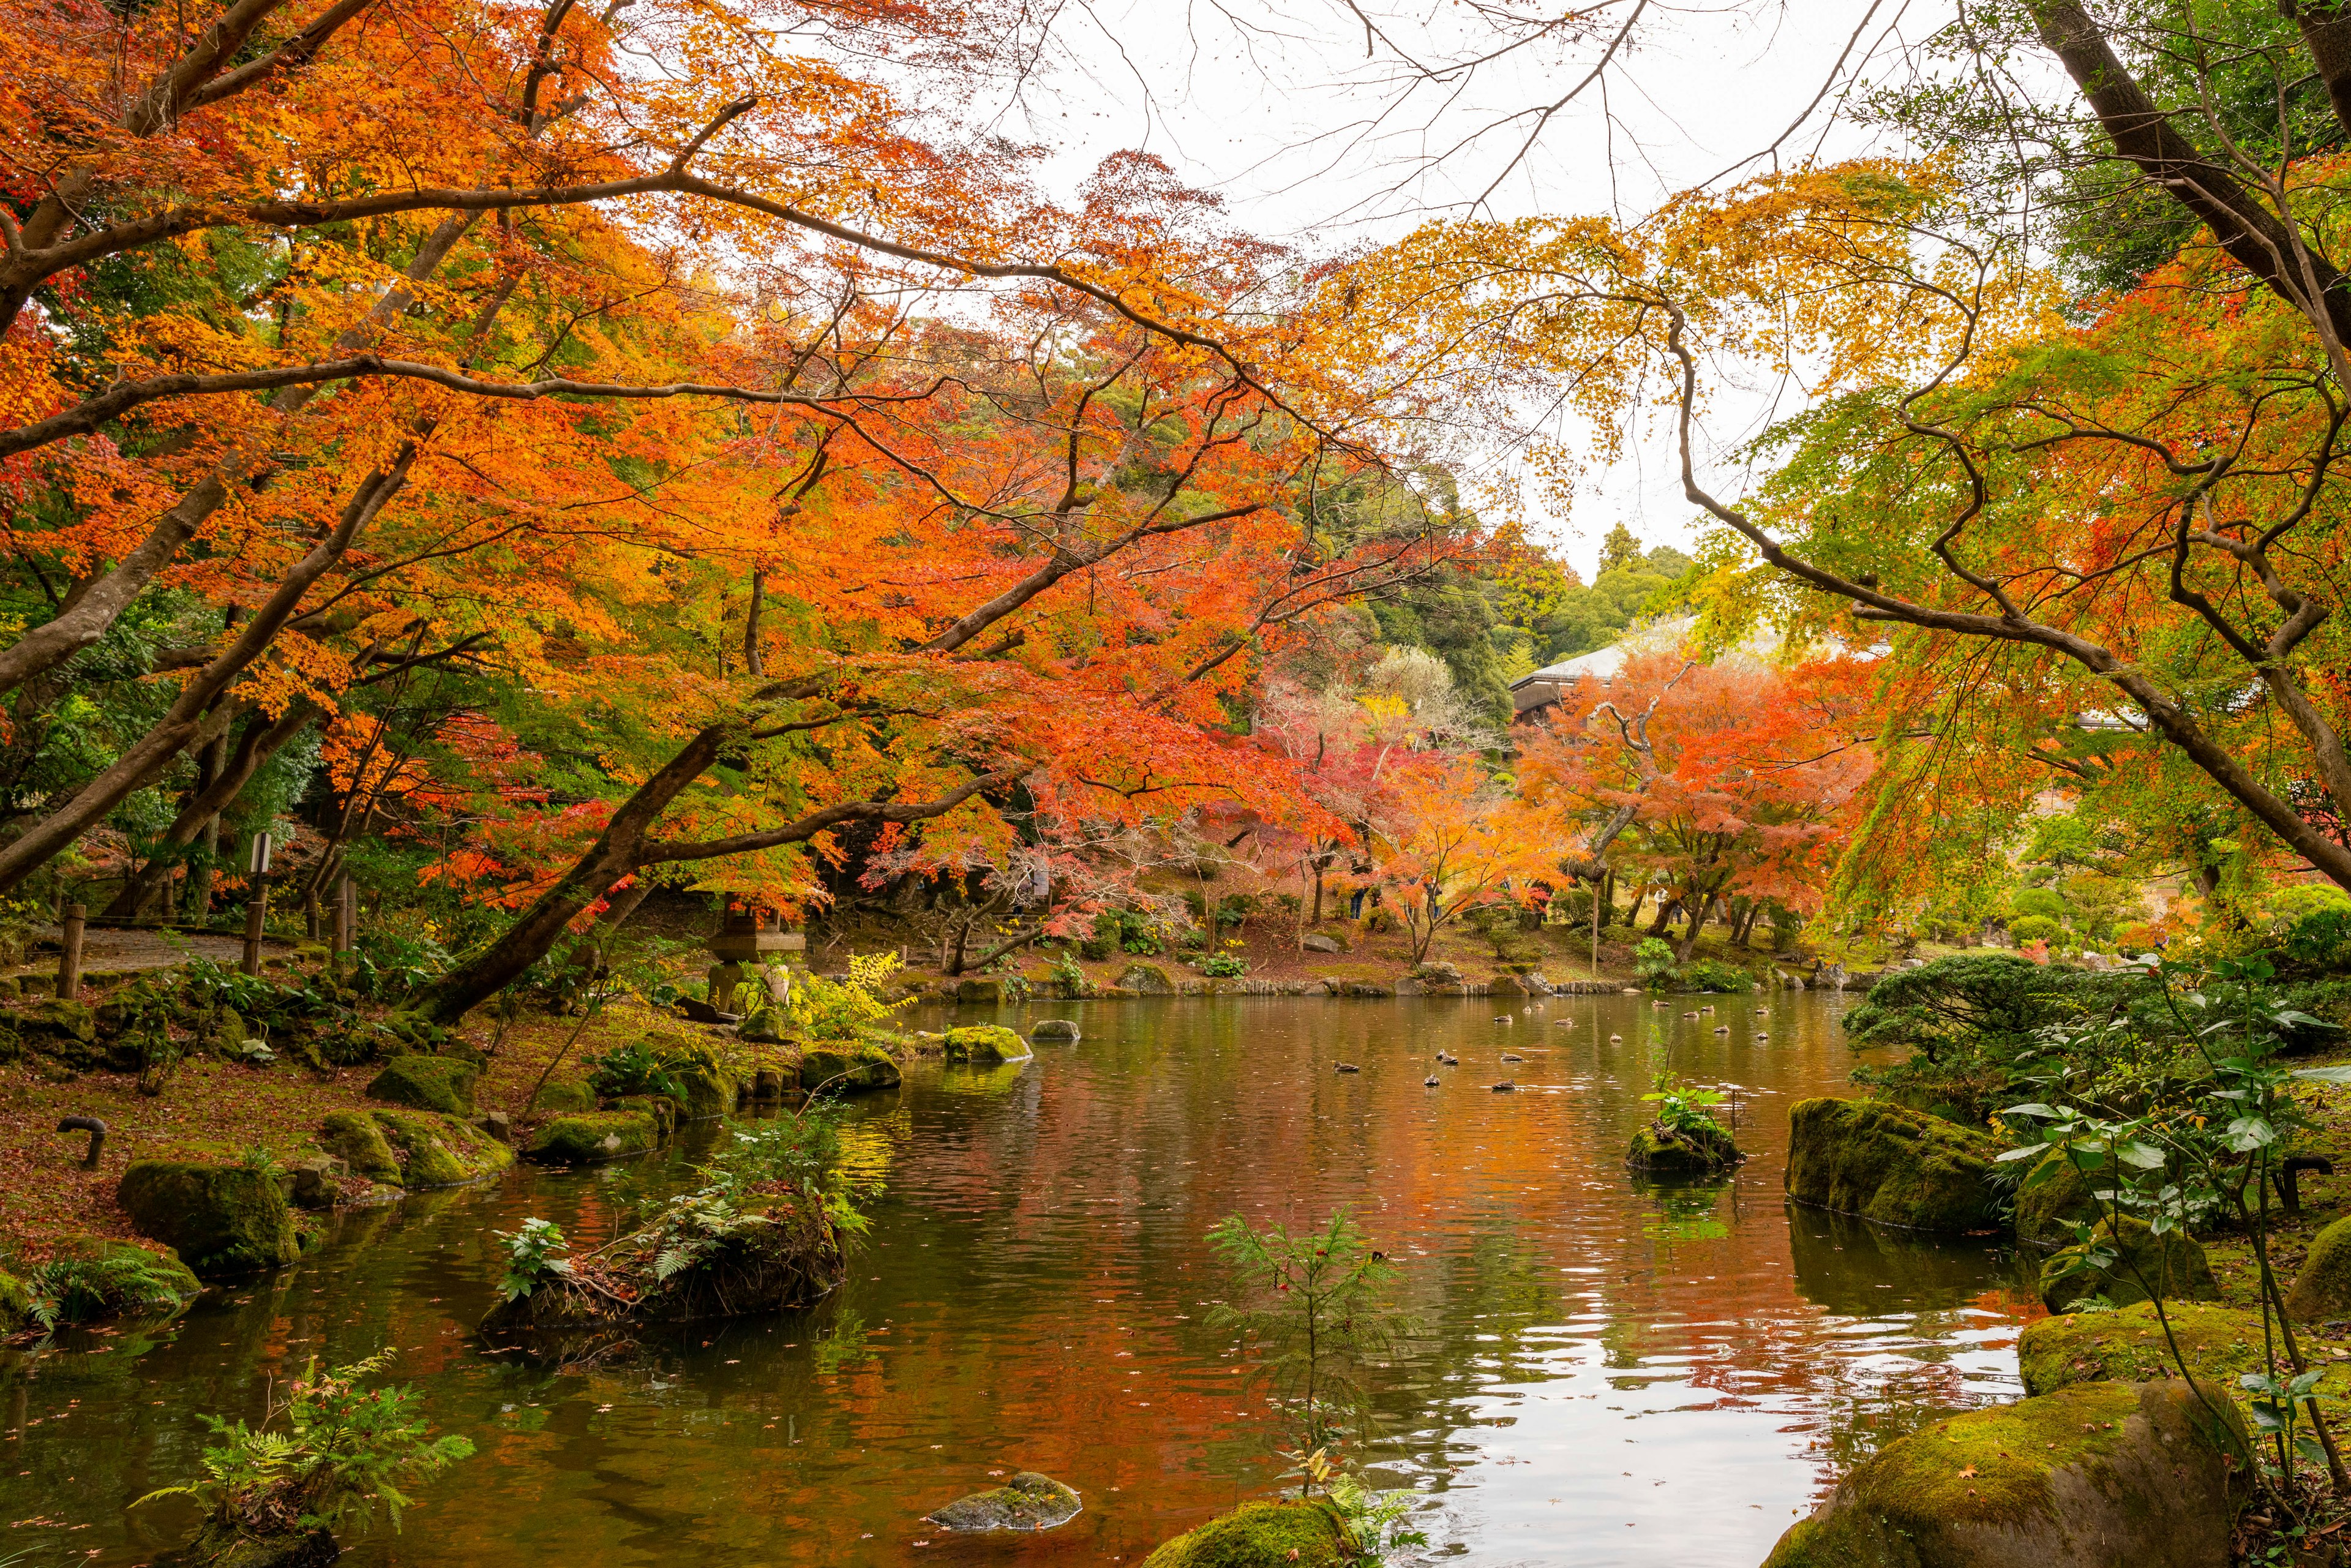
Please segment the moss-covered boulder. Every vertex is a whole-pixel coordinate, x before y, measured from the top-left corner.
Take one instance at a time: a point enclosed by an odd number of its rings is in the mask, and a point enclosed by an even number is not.
[[[31,1297],[29,1290],[22,1281],[4,1270],[0,1270],[0,1338],[13,1335],[24,1330],[30,1319]]]
[[[737,1099],[735,1080],[707,1054],[698,1051],[667,1062],[667,1071],[680,1087],[679,1117],[688,1121],[721,1118],[732,1111]]]
[[[1027,1040],[1011,1029],[995,1025],[979,1025],[949,1029],[942,1038],[942,1056],[946,1062],[982,1065],[1029,1060],[1034,1054]]]
[[[2170,1329],[2168,1340],[2152,1303],[2143,1301],[2111,1312],[2084,1312],[2044,1317],[2026,1326],[2017,1343],[2021,1378],[2028,1395],[2042,1395],[2090,1381],[2142,1381],[2179,1375],[2169,1347],[2174,1343],[2200,1384],[2226,1392],[2241,1403],[2247,1397],[2239,1379],[2265,1369],[2262,1320],[2254,1312],[2206,1303],[2166,1301],[2164,1313]],[[2317,1393],[2329,1404],[2351,1393],[2351,1364],[2326,1364]]]
[[[146,1160],[131,1162],[118,1185],[116,1198],[139,1233],[171,1247],[199,1278],[214,1280],[291,1264],[299,1256],[299,1239],[287,1197],[268,1170],[250,1166],[225,1166],[180,1162]]]
[[[539,1086],[534,1092],[527,1108],[531,1114],[592,1111],[597,1107],[593,1089],[587,1082],[580,1081],[551,1081]]]
[[[526,1148],[525,1157],[538,1163],[568,1166],[593,1164],[644,1154],[659,1146],[658,1128],[653,1118],[641,1113],[618,1111],[558,1116],[539,1127]]]
[[[347,1111],[329,1113],[314,1140],[323,1151],[342,1160],[352,1173],[376,1182],[399,1185],[403,1174],[391,1145],[375,1118],[366,1112]]]
[[[2294,1322],[2315,1322],[2351,1318],[2351,1217],[2332,1222],[2316,1235],[2284,1301],[2287,1313]]]
[[[109,1317],[158,1317],[174,1314],[194,1301],[204,1288],[192,1270],[174,1254],[160,1253],[127,1241],[85,1235],[66,1238],[53,1250],[50,1258],[26,1281],[35,1294],[45,1299],[59,1322],[80,1322]]]
[[[955,996],[958,1002],[972,1005],[1001,1005],[1019,1002],[1028,996],[1029,988],[1026,980],[1017,976],[971,976],[963,977],[956,985]]]
[[[1161,1544],[1144,1562],[1143,1568],[1341,1568],[1356,1561],[1348,1534],[1336,1511],[1320,1500],[1253,1501]]]
[[[903,1079],[898,1064],[885,1050],[869,1042],[814,1045],[803,1051],[799,1066],[799,1085],[805,1092],[824,1089],[836,1092],[867,1092],[896,1086]]]
[[[1022,1471],[1000,1487],[972,1493],[937,1509],[925,1517],[931,1522],[947,1530],[964,1532],[1033,1531],[1055,1528],[1076,1517],[1082,1508],[1079,1494],[1068,1486],[1039,1472]]]
[[[1800,1102],[1791,1110],[1791,1141],[1785,1173],[1786,1191],[1795,1202],[1858,1216],[1875,1223],[1941,1233],[2001,1228],[2000,1201],[1987,1180],[2000,1150],[1990,1136],[1921,1113],[1877,1100],[1821,1098]]]
[[[526,1295],[500,1301],[482,1321],[484,1331],[585,1330],[624,1324],[689,1322],[811,1306],[841,1283],[846,1273],[837,1233],[821,1204],[795,1194],[772,1197],[764,1210],[739,1216],[717,1232],[701,1232],[704,1243],[682,1267],[671,1254],[675,1234],[664,1216],[564,1270],[548,1270]]]
[[[404,1055],[393,1057],[367,1086],[366,1092],[372,1098],[401,1106],[456,1115],[470,1115],[474,1108],[474,1092],[480,1071],[474,1064],[454,1057]]]
[[[19,1033],[35,1041],[70,1042],[86,1046],[94,1042],[97,1032],[97,1015],[91,1008],[78,1001],[49,997],[16,1017],[15,1021]]]
[[[1625,1161],[1631,1169],[1659,1174],[1708,1174],[1719,1172],[1745,1160],[1727,1132],[1699,1128],[1676,1132],[1653,1122],[1635,1130]]]
[[[2146,1222],[2125,1215],[2118,1227],[2112,1221],[2102,1222],[2095,1230],[2090,1247],[2116,1254],[2104,1268],[2082,1264],[2089,1251],[2080,1244],[2059,1249],[2043,1264],[2039,1282],[2043,1303],[2052,1312],[2064,1312],[2093,1298],[2103,1297],[2110,1305],[2120,1306],[2149,1300],[2149,1284],[2166,1301],[2211,1301],[2221,1296],[2201,1246],[2176,1229],[2158,1237]]]
[[[1073,1042],[1081,1039],[1081,1032],[1077,1020],[1065,1019],[1044,1019],[1037,1021],[1031,1029],[1029,1037],[1032,1041],[1049,1041]]]
[[[2017,1193],[2013,1204],[2015,1234],[2019,1244],[2053,1249],[2074,1242],[2075,1223],[2095,1223],[2101,1216],[2092,1186],[2061,1151],[2053,1151],[2034,1163]]]
[[[1174,995],[1176,988],[1166,970],[1158,965],[1142,962],[1128,964],[1115,982],[1120,989],[1138,995]]]
[[[459,1186],[477,1180],[511,1167],[515,1158],[513,1151],[482,1129],[456,1116],[421,1111],[380,1111],[372,1113],[401,1169],[400,1184],[413,1190]]]
[[[2214,1568],[2228,1562],[2235,1515],[2250,1494],[2249,1443],[2241,1416],[2223,1399],[2213,1403],[2177,1379],[2142,1383],[2099,1382],[1959,1416],[1895,1442],[1855,1469],[1819,1509],[1783,1535],[1764,1568]]]

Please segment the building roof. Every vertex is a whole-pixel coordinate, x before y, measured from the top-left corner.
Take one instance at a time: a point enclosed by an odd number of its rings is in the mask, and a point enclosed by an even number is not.
[[[1531,672],[1510,683],[1516,715],[1523,715],[1556,702],[1563,689],[1588,676],[1604,684],[1613,680],[1633,653],[1661,646],[1671,647],[1686,642],[1696,626],[1695,615],[1669,617],[1629,631],[1610,645]]]

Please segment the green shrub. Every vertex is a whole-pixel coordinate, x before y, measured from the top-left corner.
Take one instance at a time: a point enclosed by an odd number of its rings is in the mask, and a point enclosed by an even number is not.
[[[1635,948],[1634,966],[1635,976],[1643,984],[1652,989],[1661,988],[1674,977],[1677,967],[1671,946],[1661,938],[1648,937],[1643,939]]]
[[[1745,970],[1727,962],[1702,958],[1680,967],[1677,980],[1683,989],[1698,992],[1739,994],[1751,989],[1752,978]]]
[[[1238,956],[1228,953],[1220,953],[1208,956],[1201,966],[1203,973],[1211,977],[1238,977],[1247,973],[1247,965]]]
[[[2043,887],[2020,888],[2010,900],[2013,917],[2039,917],[2061,923],[2068,912],[2064,898],[2053,889]]]
[[[616,1046],[603,1052],[588,1054],[582,1059],[590,1071],[590,1083],[600,1099],[609,1101],[649,1093],[684,1099],[684,1089],[664,1055],[645,1040]]]
[[[2053,944],[2062,943],[2067,934],[2065,928],[2057,919],[2037,915],[2028,915],[2012,919],[2009,924],[2009,934],[2020,946],[2036,941]]]

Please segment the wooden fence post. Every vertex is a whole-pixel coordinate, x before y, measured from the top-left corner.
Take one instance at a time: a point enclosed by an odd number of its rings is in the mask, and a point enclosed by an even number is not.
[[[333,913],[333,957],[338,970],[343,956],[350,951],[354,942],[356,908],[355,885],[350,876],[347,873],[339,879]]]
[[[254,836],[248,871],[252,891],[247,903],[241,969],[247,977],[259,975],[261,946],[266,918],[270,874],[271,841],[266,832]]]
[[[68,903],[64,905],[62,922],[62,949],[57,980],[57,995],[62,1000],[77,999],[80,983],[87,909],[82,903]]]

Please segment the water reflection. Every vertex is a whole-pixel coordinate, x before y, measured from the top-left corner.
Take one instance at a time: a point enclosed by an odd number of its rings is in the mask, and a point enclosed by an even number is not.
[[[2014,1394],[2012,1334],[2022,1308],[1997,1251],[1890,1236],[1783,1206],[1780,1190],[1788,1101],[1842,1085],[1852,1062],[1823,997],[1777,998],[1754,1040],[1743,1007],[1732,1038],[1635,998],[1529,1004],[1498,1026],[1495,1002],[1175,1001],[1052,1006],[1087,1036],[1004,1068],[917,1068],[902,1090],[864,1101],[846,1143],[861,1174],[889,1184],[847,1287],[811,1312],[665,1333],[632,1361],[561,1369],[489,1353],[469,1332],[490,1301],[492,1230],[540,1213],[586,1239],[611,1235],[632,1193],[677,1176],[677,1165],[517,1179],[344,1218],[337,1242],[281,1274],[204,1303],[172,1328],[0,1367],[0,1492],[19,1548],[55,1548],[101,1564],[140,1563],[188,1523],[161,1507],[126,1522],[120,1505],[195,1465],[200,1409],[257,1416],[267,1386],[314,1354],[344,1360],[392,1343],[444,1426],[473,1436],[482,1453],[436,1486],[404,1533],[358,1543],[360,1564],[893,1563],[930,1559],[1135,1561],[1161,1538],[1277,1483],[1276,1424],[1207,1308],[1223,1292],[1203,1235],[1224,1214],[1310,1224],[1343,1201],[1401,1261],[1419,1334],[1379,1387],[1380,1472],[1425,1491],[1441,1552],[1477,1563],[1754,1563],[1844,1462],[1939,1412]],[[1742,1085],[1740,1142],[1755,1156],[1724,1179],[1691,1183],[1634,1177],[1621,1162],[1652,1072],[1666,1061],[1694,1078]],[[918,1516],[1003,1469],[1053,1473],[1085,1495],[1080,1520],[1045,1537],[1007,1543],[936,1539]],[[1461,1061],[1422,1087],[1440,1049]]]

